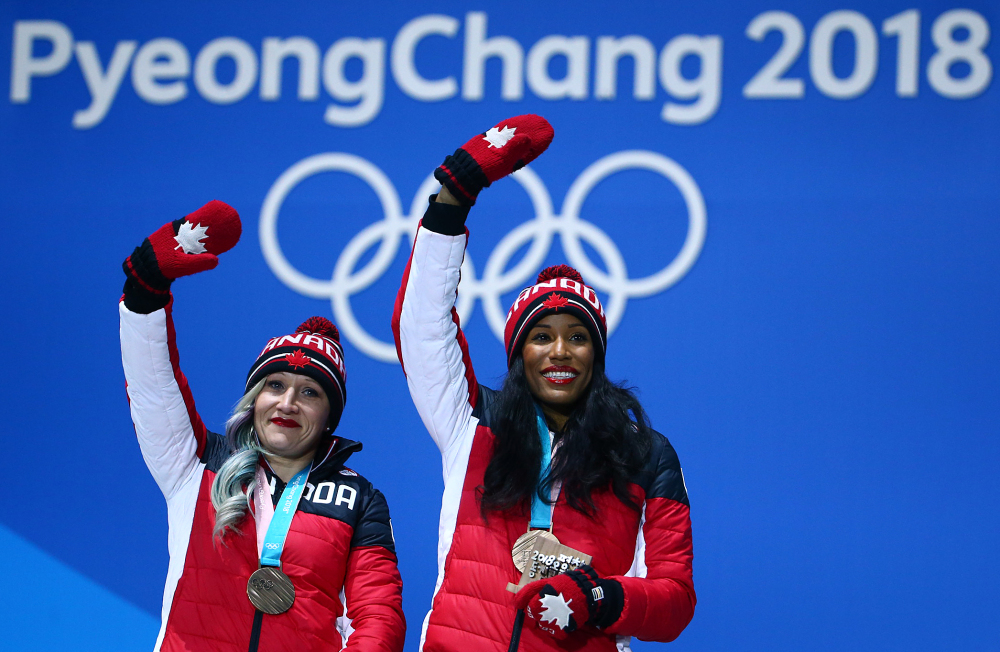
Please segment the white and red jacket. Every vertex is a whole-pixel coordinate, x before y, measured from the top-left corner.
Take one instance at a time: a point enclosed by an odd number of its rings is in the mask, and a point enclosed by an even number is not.
[[[215,514],[210,497],[211,483],[230,451],[224,437],[208,431],[197,414],[186,378],[180,370],[171,313],[172,303],[147,315],[133,312],[120,302],[120,331],[123,363],[132,418],[144,460],[167,501],[169,563],[162,610],[162,623],[155,649],[165,652],[183,651],[246,652],[249,648],[255,611],[246,594],[247,579],[259,566],[255,522],[249,513],[237,526],[243,535],[228,532],[223,544],[213,541]],[[289,612],[263,616],[258,646],[261,652],[340,650],[363,652],[400,652],[405,633],[400,580],[385,497],[366,480],[343,464],[362,445],[339,437],[319,451],[298,509],[291,522],[281,559],[283,569],[295,586],[295,601]],[[265,466],[274,501],[282,493],[285,484]]]
[[[505,587],[521,578],[510,557],[513,543],[528,530],[529,515],[493,514],[484,521],[477,498],[493,450],[496,392],[477,383],[454,306],[468,235],[462,209],[432,202],[419,227],[397,300],[393,328],[411,395],[424,424],[441,451],[445,485],[439,525],[438,578],[430,612],[422,625],[421,648],[424,652],[506,652],[515,616],[514,597]],[[634,479],[631,489],[644,506],[641,514],[623,504],[609,489],[593,494],[598,516],[591,518],[569,507],[561,497],[552,511],[552,532],[563,544],[591,554],[598,575],[618,580],[624,588],[624,609],[618,621],[603,631],[590,627],[560,643],[540,630],[524,628],[519,649],[525,652],[560,649],[578,652],[610,652],[628,645],[628,637],[665,642],[675,639],[692,618],[696,600],[692,579],[692,544],[688,500],[677,456],[666,438],[656,433],[647,465]]]

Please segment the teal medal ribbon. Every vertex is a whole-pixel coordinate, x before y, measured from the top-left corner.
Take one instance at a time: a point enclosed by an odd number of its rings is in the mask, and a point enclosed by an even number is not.
[[[305,488],[307,478],[311,469],[311,464],[296,474],[289,482],[282,493],[265,536],[260,558],[260,566],[267,566],[280,567],[280,559],[283,548],[292,519]]]
[[[542,487],[550,472],[551,466],[551,443],[548,426],[542,410],[536,402],[535,406],[537,427],[542,453],[538,483],[533,494],[531,510],[531,518],[529,527],[533,529],[552,529],[552,515],[553,505],[546,502],[539,495],[538,488]]]

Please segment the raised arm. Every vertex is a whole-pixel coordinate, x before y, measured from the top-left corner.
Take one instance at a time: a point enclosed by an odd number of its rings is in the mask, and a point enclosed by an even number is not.
[[[464,224],[469,208],[432,201],[421,221],[397,298],[392,324],[398,352],[412,398],[425,426],[444,455],[448,453],[465,430],[478,397],[478,387],[468,353],[468,347],[454,306],[468,234]]]
[[[205,446],[206,430],[198,414],[186,379],[180,368],[171,313],[172,301],[170,286],[175,278],[216,267],[218,254],[231,248],[240,236],[240,224],[237,212],[223,202],[213,201],[186,217],[164,225],[148,238],[128,257],[123,265],[127,278],[122,299],[119,304],[121,349],[131,414],[145,463],[168,501],[196,468]]]
[[[434,174],[444,187],[432,200],[420,224],[397,298],[392,324],[398,352],[413,400],[424,423],[446,460],[469,429],[468,425],[478,398],[478,387],[468,354],[468,348],[454,307],[468,235],[465,220],[481,189],[527,164],[545,150],[552,138],[552,128],[544,119],[532,114],[511,118],[474,137],[448,157]]]
[[[196,468],[204,449],[206,430],[196,410],[187,380],[180,370],[170,305],[147,314],[131,311],[126,299],[119,303],[121,348],[131,415],[144,460],[158,486],[168,500]]]

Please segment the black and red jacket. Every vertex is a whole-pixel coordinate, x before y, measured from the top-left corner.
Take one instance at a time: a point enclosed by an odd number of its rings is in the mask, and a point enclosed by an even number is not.
[[[511,550],[516,539],[528,530],[529,515],[506,513],[483,519],[477,499],[493,449],[496,392],[477,383],[454,305],[468,236],[462,209],[432,202],[418,230],[396,303],[393,328],[411,395],[424,424],[441,451],[445,482],[439,528],[438,579],[430,612],[424,622],[421,638],[422,652],[504,652],[508,646],[515,614],[514,595],[506,590],[507,583],[517,583],[521,576],[512,563]],[[552,509],[552,533],[564,544],[592,555],[596,572],[622,583],[625,607],[617,622],[603,630],[589,627],[561,642],[535,629],[524,629],[520,643],[521,652],[568,650],[575,652],[608,652],[626,647],[631,635],[643,640],[670,641],[677,637],[692,618],[696,600],[692,578],[692,542],[687,493],[678,459],[667,439],[656,432],[653,449],[643,470],[634,478],[630,490],[643,506],[641,514],[626,506],[608,488],[591,495],[598,515],[594,519],[571,508],[561,496]]]
[[[169,563],[162,610],[162,623],[155,649],[165,652],[182,651],[247,652],[256,611],[246,596],[247,579],[259,566],[255,523],[250,513],[236,526],[240,533],[228,532],[221,544],[213,540],[215,513],[210,497],[211,484],[230,451],[224,437],[206,429],[196,411],[187,380],[180,370],[171,315],[172,304],[145,315],[131,310],[120,302],[120,330],[123,362],[132,417],[144,460],[167,501]],[[295,602],[289,611],[278,615],[262,615],[258,648],[261,652],[340,650],[363,652],[399,652],[403,646],[405,630],[399,575],[386,499],[368,480],[343,465],[351,454],[361,449],[361,444],[344,438],[331,438],[317,454],[306,488],[290,526],[281,559],[282,569],[295,586]],[[265,466],[274,501],[285,485]]]

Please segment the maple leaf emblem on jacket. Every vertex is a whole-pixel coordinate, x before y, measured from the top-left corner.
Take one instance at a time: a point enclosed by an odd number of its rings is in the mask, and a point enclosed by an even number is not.
[[[296,349],[293,353],[287,354],[284,359],[291,367],[298,369],[308,365],[312,362],[309,357],[305,355],[301,349]]]
[[[502,130],[498,130],[497,127],[492,127],[489,131],[485,133],[484,138],[489,143],[489,147],[502,148],[515,135],[516,127],[511,128],[505,125]]]
[[[545,595],[540,598],[542,609],[540,616],[541,622],[548,622],[553,624],[561,629],[565,629],[569,625],[572,614],[572,610],[569,606],[573,599],[566,600],[561,592],[554,595]]]
[[[551,293],[542,304],[544,308],[557,310],[568,305],[569,303],[568,299],[562,295],[557,293]]]
[[[193,225],[186,219],[180,226],[177,234],[174,239],[178,244],[174,249],[182,248],[184,253],[189,254],[201,254],[207,251],[201,240],[207,239],[207,234],[208,226],[202,226],[201,224]]]

